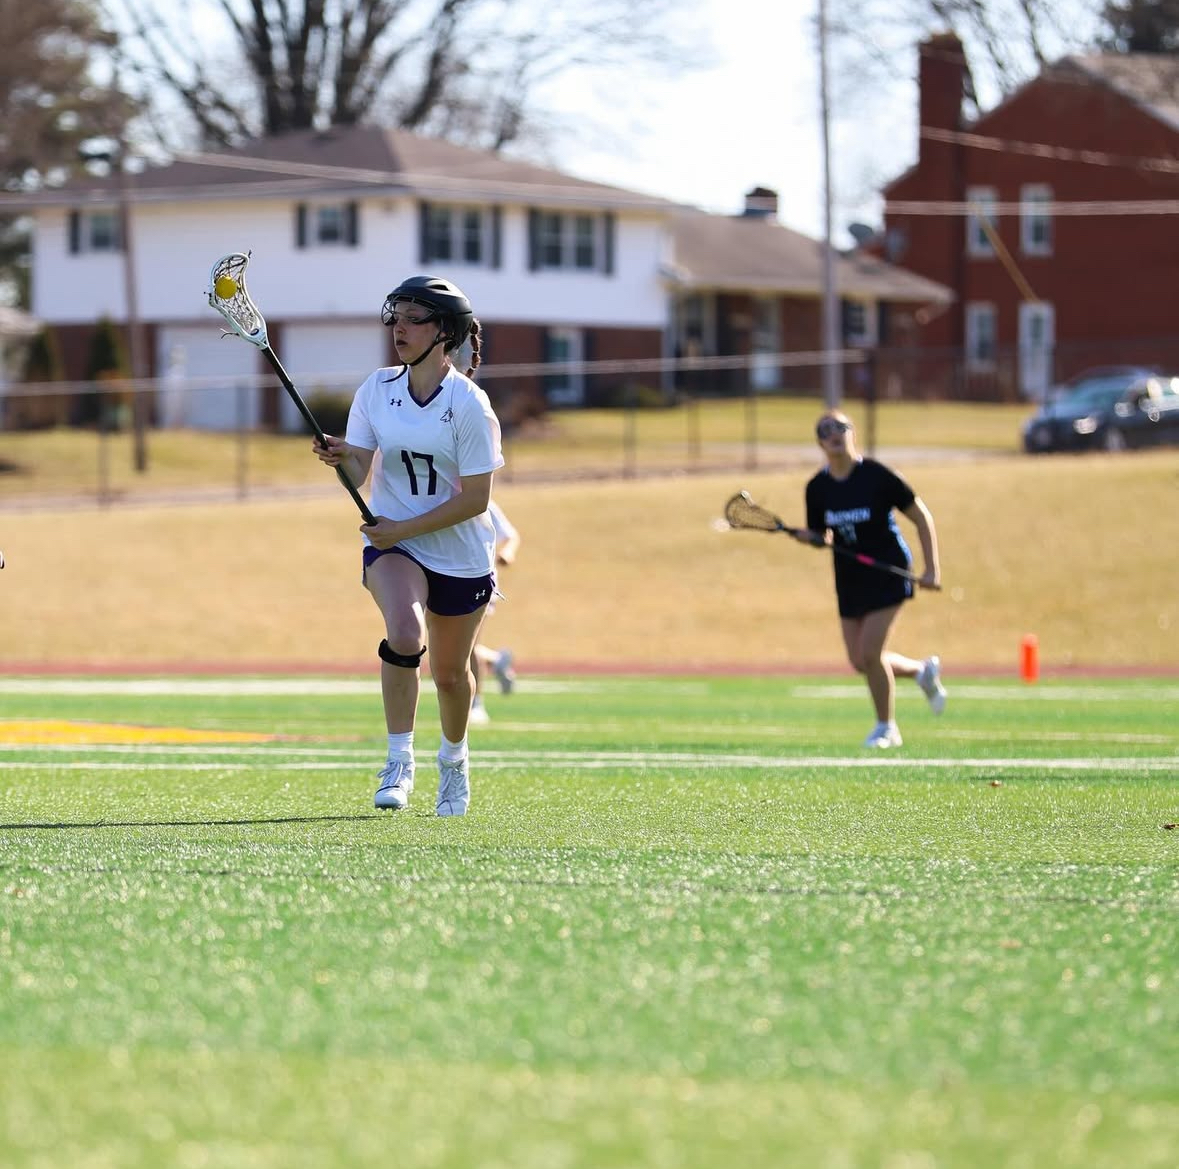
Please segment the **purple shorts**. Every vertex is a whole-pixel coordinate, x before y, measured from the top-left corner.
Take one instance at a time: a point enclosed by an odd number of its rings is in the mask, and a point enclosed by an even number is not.
[[[362,581],[369,566],[382,556],[391,553],[403,556],[418,566],[424,574],[428,585],[427,604],[429,611],[439,616],[459,616],[472,613],[486,605],[494,594],[495,578],[493,573],[471,578],[457,577],[441,574],[423,566],[408,552],[398,546],[381,550],[371,545],[365,545],[362,555]]]

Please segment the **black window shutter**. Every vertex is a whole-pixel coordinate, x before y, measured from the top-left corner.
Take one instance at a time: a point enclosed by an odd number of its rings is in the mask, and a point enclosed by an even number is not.
[[[359,245],[359,209],[357,201],[350,201],[346,207],[346,233],[348,245],[354,247]]]
[[[603,269],[606,275],[613,275],[615,266],[615,249],[616,217],[614,212],[606,212],[603,217]]]
[[[78,254],[81,249],[81,216],[77,210],[70,210],[68,218],[69,253]]]
[[[423,200],[419,205],[419,252],[418,257],[419,263],[423,265],[429,261],[428,250],[428,234],[429,204]]]
[[[301,203],[296,205],[296,247],[302,249],[307,247],[307,208],[306,204]]]
[[[497,269],[502,268],[502,208],[497,204],[491,208],[491,255],[490,260],[492,268]]]
[[[537,271],[540,267],[540,212],[535,209],[528,209],[528,266],[530,271]]]

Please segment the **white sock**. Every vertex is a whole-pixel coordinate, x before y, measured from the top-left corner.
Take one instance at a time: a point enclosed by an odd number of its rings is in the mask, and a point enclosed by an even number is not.
[[[401,761],[412,762],[414,758],[414,731],[392,734],[387,734],[388,746],[388,760],[393,761]]]
[[[468,744],[466,735],[458,742],[451,742],[443,734],[439,751],[439,759],[449,762],[459,762],[468,757]]]

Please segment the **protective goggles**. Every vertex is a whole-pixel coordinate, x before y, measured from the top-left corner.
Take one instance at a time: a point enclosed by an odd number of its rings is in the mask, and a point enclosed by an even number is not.
[[[816,435],[820,441],[846,433],[853,429],[850,423],[834,419],[825,419],[816,426]]]

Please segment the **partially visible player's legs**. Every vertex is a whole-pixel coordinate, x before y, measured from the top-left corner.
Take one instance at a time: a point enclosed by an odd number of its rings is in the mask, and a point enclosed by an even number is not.
[[[425,603],[428,587],[422,568],[407,558],[396,553],[383,556],[367,567],[365,584],[382,614],[385,624],[385,638],[381,650],[381,685],[388,743],[387,762],[379,773],[380,785],[373,802],[380,808],[404,808],[413,789],[415,761],[413,735],[420,689],[420,659],[425,643]]]
[[[471,613],[454,616],[442,616],[431,612],[427,614],[430,644],[431,674],[437,691],[442,737],[438,756],[439,770],[439,785],[436,808],[439,815],[464,815],[470,799],[467,733],[475,682],[471,670],[471,659],[484,616],[484,608]]]
[[[924,662],[910,658],[898,652],[889,650],[885,654],[894,677],[916,678],[924,667]]]
[[[885,649],[892,625],[901,608],[898,604],[854,618],[841,618],[841,627],[849,661],[855,670],[865,675],[877,722],[864,745],[884,748],[901,745],[901,739],[895,719],[895,683],[891,658],[895,655],[887,653]]]
[[[921,688],[934,714],[940,714],[946,709],[947,693],[940,679],[941,672],[940,659],[936,654],[921,660],[916,660],[894,651],[886,651],[885,656],[895,677],[913,678]]]
[[[488,669],[496,675],[500,685],[501,693],[507,694],[512,692],[516,675],[513,666],[514,659],[511,650],[505,648],[496,650],[479,643],[474,652],[479,663],[484,669],[484,675]]]
[[[470,659],[470,666],[473,682],[473,692],[470,715],[470,725],[484,725],[490,722],[490,718],[483,701],[483,691],[484,669],[480,651],[483,647],[476,645],[472,652]]]

